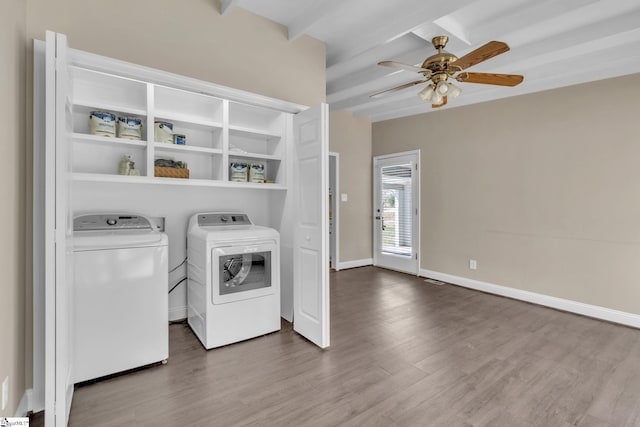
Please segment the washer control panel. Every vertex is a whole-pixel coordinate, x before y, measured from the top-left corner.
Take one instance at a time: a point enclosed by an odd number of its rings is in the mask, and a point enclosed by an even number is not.
[[[90,214],[76,217],[74,220],[74,231],[93,231],[116,230],[153,230],[153,227],[149,219],[142,216],[121,214]]]
[[[198,214],[198,226],[215,226],[238,225],[251,225],[252,223],[246,214],[238,213],[207,213],[203,214]]]

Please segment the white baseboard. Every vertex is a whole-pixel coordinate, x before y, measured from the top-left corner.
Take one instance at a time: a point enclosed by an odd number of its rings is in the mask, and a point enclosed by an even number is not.
[[[169,321],[174,321],[186,319],[188,314],[186,306],[180,306],[176,307],[170,307],[168,317]]]
[[[528,302],[561,310],[636,328],[640,328],[640,315],[588,304],[556,297],[513,288],[476,280],[433,271],[424,269],[420,269],[420,276],[431,278],[468,288]]]
[[[356,260],[341,262],[337,263],[336,268],[335,268],[337,271],[345,269],[355,268],[365,266],[373,265],[373,259],[371,258],[367,258],[369,259],[364,259]]]
[[[26,389],[20,401],[16,410],[15,417],[27,417],[28,412],[32,410],[31,405],[32,395],[33,389]]]

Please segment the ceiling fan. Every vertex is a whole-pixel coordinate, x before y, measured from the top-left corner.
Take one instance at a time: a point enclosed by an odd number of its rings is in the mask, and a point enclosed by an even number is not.
[[[432,45],[439,52],[425,59],[422,66],[415,66],[392,61],[381,61],[378,65],[403,69],[416,72],[422,75],[423,79],[415,81],[371,95],[374,98],[420,84],[429,83],[429,85],[417,94],[422,100],[432,103],[433,109],[447,104],[447,99],[453,99],[461,93],[461,89],[454,85],[448,80],[453,79],[459,82],[487,84],[505,86],[515,86],[521,83],[525,78],[521,75],[465,72],[465,69],[511,50],[506,43],[498,41],[491,41],[477,49],[459,58],[454,55],[443,50],[448,41],[448,36],[437,36],[432,39]]]

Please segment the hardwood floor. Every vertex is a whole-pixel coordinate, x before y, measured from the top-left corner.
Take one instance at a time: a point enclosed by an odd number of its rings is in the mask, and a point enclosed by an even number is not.
[[[285,321],[281,332],[206,352],[184,323],[170,326],[170,363],[75,389],[70,426],[251,426],[511,426],[640,426],[640,331],[450,285],[436,286],[412,276],[370,267],[331,273],[331,347],[324,352],[296,334]]]

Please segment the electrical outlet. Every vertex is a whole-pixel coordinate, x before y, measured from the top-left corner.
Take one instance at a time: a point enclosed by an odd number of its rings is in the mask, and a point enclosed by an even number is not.
[[[476,270],[477,268],[477,261],[474,259],[470,259],[469,262],[469,268],[472,270]]]
[[[9,396],[9,378],[10,377],[6,376],[2,383],[2,404],[1,406],[3,411],[4,411],[7,405]]]

